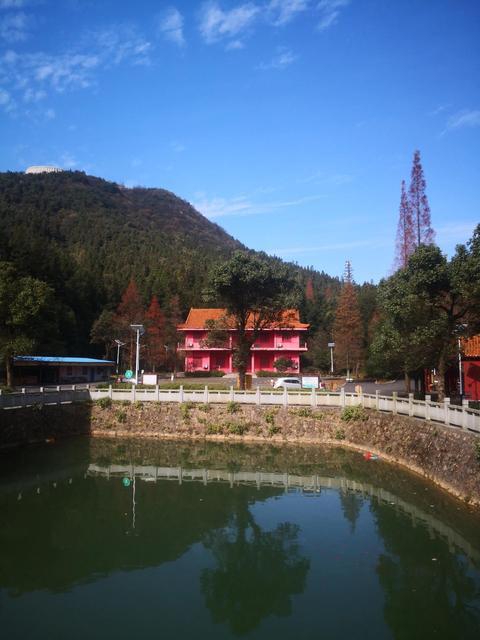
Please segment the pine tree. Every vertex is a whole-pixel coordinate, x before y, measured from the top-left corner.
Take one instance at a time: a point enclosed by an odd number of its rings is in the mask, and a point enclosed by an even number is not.
[[[314,293],[313,282],[311,277],[310,276],[307,280],[305,290],[305,297],[308,302],[313,302],[315,297]]]
[[[338,301],[335,317],[333,332],[335,344],[335,356],[337,368],[346,369],[348,375],[352,367],[355,367],[357,375],[362,355],[362,338],[363,340],[362,321],[357,296],[354,285],[351,264],[348,260],[345,267],[344,280]]]
[[[409,202],[414,228],[415,237],[414,242],[415,247],[425,244],[432,244],[434,239],[434,232],[431,226],[430,208],[426,194],[426,183],[420,158],[420,153],[417,149],[414,154],[409,192]]]
[[[178,295],[174,295],[169,301],[165,326],[165,344],[168,348],[168,353],[166,353],[166,366],[173,366],[173,373],[175,374],[177,370],[178,360],[177,348],[178,344],[179,336],[177,329],[178,325],[183,321],[180,305],[180,300]]]
[[[401,269],[406,268],[410,255],[415,251],[415,229],[413,223],[412,211],[406,194],[405,181],[401,182],[401,196],[399,212],[399,218],[397,232],[395,265],[396,269]]]
[[[153,296],[148,309],[145,314],[145,319],[146,335],[145,339],[146,345],[146,354],[147,366],[155,372],[157,368],[163,365],[165,361],[165,317],[160,307],[157,296]]]

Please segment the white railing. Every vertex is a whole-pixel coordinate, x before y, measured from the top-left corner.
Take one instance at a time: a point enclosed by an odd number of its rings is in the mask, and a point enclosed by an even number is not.
[[[68,389],[64,387],[42,387],[34,391],[23,389],[19,392],[3,393],[0,390],[0,408],[7,409],[14,409],[38,405],[47,405],[70,404],[73,402],[78,402],[90,400],[89,388],[77,388],[74,384]]]
[[[312,407],[322,406],[337,407],[361,406],[365,408],[439,422],[451,427],[458,427],[480,434],[480,411],[468,408],[466,401],[461,405],[452,405],[447,397],[442,403],[432,402],[429,395],[424,401],[414,399],[412,393],[407,397],[398,397],[396,393],[391,396],[381,396],[378,391],[374,394],[365,394],[345,393],[343,389],[338,393],[310,391],[280,391],[258,387],[250,391],[240,391],[231,387],[227,390],[209,389],[207,385],[203,390],[171,389],[166,389],[159,386],[138,390],[134,385],[131,389],[116,389],[111,386],[103,389],[96,388],[76,389],[74,384],[70,390],[45,388],[35,392],[24,391],[0,395],[0,407],[6,409],[20,408],[37,404],[63,404],[85,400],[99,400],[107,397],[114,401],[143,402],[160,402],[181,403],[185,402],[226,404],[230,402],[251,405],[295,406]]]

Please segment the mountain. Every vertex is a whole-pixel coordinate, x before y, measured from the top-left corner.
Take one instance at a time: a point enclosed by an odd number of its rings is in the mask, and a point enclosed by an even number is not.
[[[61,308],[59,312],[62,336],[67,350],[80,354],[92,352],[88,336],[92,325],[103,309],[115,309],[130,279],[134,277],[145,305],[155,293],[162,305],[178,294],[182,311],[202,304],[201,294],[206,284],[211,267],[228,258],[235,249],[246,249],[242,244],[197,211],[186,201],[163,189],[130,188],[79,172],[66,171],[40,174],[0,173],[0,259],[12,262],[20,275],[29,275],[51,284]],[[327,289],[336,291],[340,282],[326,274],[292,265],[303,285],[310,279],[319,297]],[[280,260],[262,254],[267,260]]]

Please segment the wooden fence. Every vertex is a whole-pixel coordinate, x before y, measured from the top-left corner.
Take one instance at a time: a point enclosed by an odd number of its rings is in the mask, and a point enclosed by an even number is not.
[[[338,393],[312,391],[280,391],[258,387],[251,391],[240,391],[231,387],[227,390],[211,390],[207,386],[201,390],[171,389],[166,389],[158,386],[145,389],[138,389],[134,386],[130,389],[116,389],[111,387],[99,389],[95,387],[78,389],[73,385],[71,389],[47,388],[34,392],[25,391],[0,395],[0,408],[10,409],[41,404],[64,404],[73,402],[109,398],[113,401],[182,403],[187,402],[207,404],[225,404],[232,402],[243,404],[265,406],[272,405],[276,406],[333,407],[341,408],[357,406],[389,413],[408,416],[441,423],[451,427],[458,427],[480,434],[480,411],[468,408],[467,401],[462,405],[452,405],[447,397],[442,403],[432,401],[428,395],[425,400],[415,400],[412,393],[407,397],[399,397],[394,393],[390,396],[381,396],[378,391],[374,394],[345,393],[343,389]]]

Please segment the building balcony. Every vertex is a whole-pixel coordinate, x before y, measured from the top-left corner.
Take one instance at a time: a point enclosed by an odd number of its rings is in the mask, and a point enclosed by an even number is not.
[[[291,346],[283,344],[274,346],[270,345],[271,346],[265,346],[260,344],[258,345],[256,344],[252,345],[252,351],[295,351],[307,351],[308,349],[307,345],[308,344],[304,343],[297,346]]]
[[[231,350],[231,345],[227,344],[220,346],[210,347],[203,345],[199,343],[194,343],[189,342],[185,343],[178,343],[177,348],[178,351],[199,351],[203,352],[218,351],[227,351]]]

